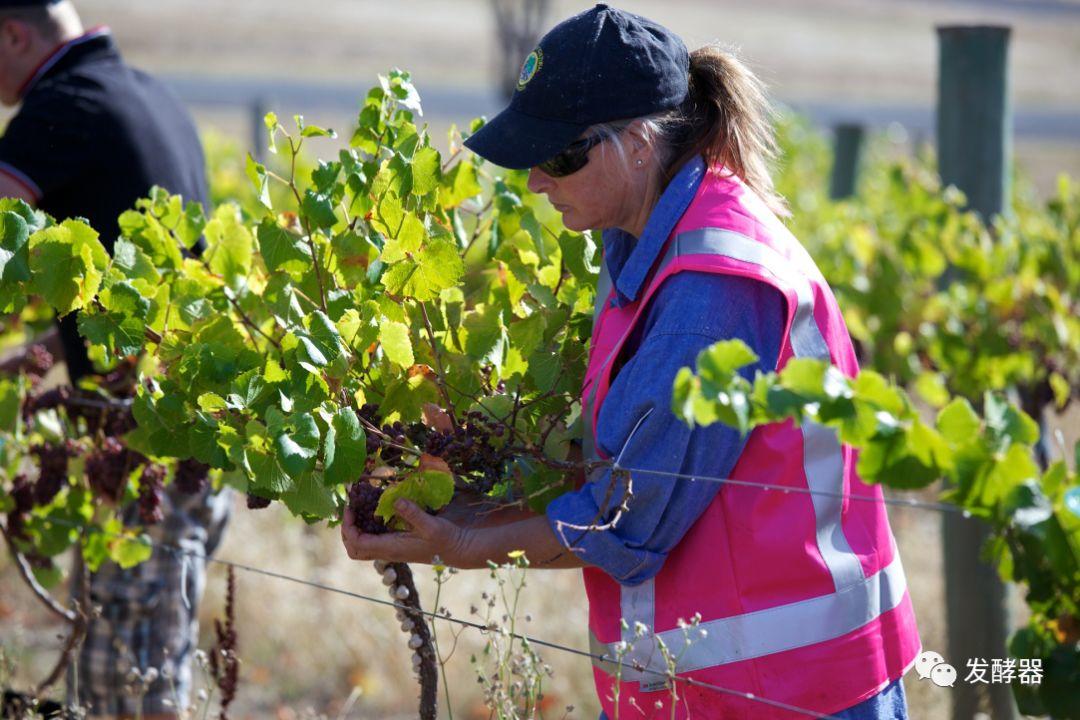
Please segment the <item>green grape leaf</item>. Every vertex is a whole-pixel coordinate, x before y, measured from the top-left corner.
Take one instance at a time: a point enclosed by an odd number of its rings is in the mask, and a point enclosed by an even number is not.
[[[338,221],[334,211],[333,202],[328,196],[314,192],[310,189],[305,191],[301,208],[303,214],[316,228],[325,229],[332,228]]]
[[[476,166],[468,160],[462,160],[454,165],[442,178],[442,186],[439,193],[439,202],[446,207],[456,207],[466,200],[479,194],[483,191],[477,179]]]
[[[940,373],[932,372],[921,372],[915,381],[914,388],[920,397],[932,407],[937,408],[942,408],[951,400],[943,377]]]
[[[30,280],[29,251],[29,242],[30,232],[25,219],[17,213],[10,211],[4,211],[0,216],[0,280],[6,284]]]
[[[388,292],[397,295],[404,295],[420,301],[426,301],[437,297],[440,292],[457,284],[463,273],[463,267],[460,256],[455,246],[450,242],[438,240],[429,242],[419,253],[415,259],[396,263],[383,274],[382,281]]]
[[[383,492],[376,509],[375,515],[385,521],[391,528],[403,530],[407,528],[404,522],[395,517],[394,504],[400,499],[410,500],[426,510],[438,510],[450,502],[454,489],[453,476],[449,473],[433,470],[411,472],[405,479],[392,485]]]
[[[743,367],[757,361],[758,357],[747,345],[740,340],[728,340],[718,342],[701,351],[698,355],[696,361],[698,372],[703,380],[720,385],[726,384],[737,371]]]
[[[276,452],[282,467],[289,476],[295,479],[314,468],[320,445],[321,434],[313,416],[308,413],[299,413],[290,417],[285,427],[278,432],[273,439]]]
[[[938,413],[936,424],[938,431],[950,442],[956,445],[966,444],[978,437],[981,429],[981,421],[969,402],[963,398],[957,398],[952,401]]]
[[[355,480],[363,472],[367,456],[366,437],[355,412],[350,407],[342,407],[334,415],[327,432],[324,449],[324,481],[330,485],[344,484]]]
[[[292,490],[281,494],[280,498],[293,514],[321,519],[331,517],[336,513],[337,507],[334,491],[321,480],[318,473],[304,473],[296,482]]]
[[[78,326],[80,334],[92,343],[105,347],[110,355],[119,356],[127,356],[136,355],[143,347],[145,324],[136,319],[111,313],[92,314],[79,315]]]
[[[41,230],[30,237],[30,265],[33,289],[61,315],[85,307],[96,294],[109,261],[108,255],[99,241],[97,232],[84,223],[76,220],[65,220],[62,224]]]
[[[246,460],[251,472],[249,479],[252,489],[268,491],[272,496],[287,492],[292,486],[292,481],[282,466],[275,454],[263,452],[247,447],[245,451]]]
[[[144,251],[131,241],[125,238],[118,238],[114,244],[112,256],[114,268],[120,271],[128,281],[140,280],[145,281],[148,286],[155,286],[160,280],[160,274]]]
[[[406,211],[402,216],[400,224],[395,227],[389,235],[380,255],[380,259],[387,264],[397,263],[418,252],[427,235],[426,229],[422,221],[414,214]]]
[[[904,413],[906,405],[901,391],[889,384],[888,380],[878,373],[864,369],[852,383],[853,396],[861,401],[871,403],[896,417],[901,417]]]
[[[272,206],[269,188],[269,178],[265,166],[255,161],[253,157],[249,154],[246,160],[246,173],[256,191],[257,200],[268,210],[272,210]]]
[[[411,192],[416,195],[426,195],[438,187],[441,175],[439,152],[433,147],[423,147],[416,151],[412,159],[412,185]]]
[[[149,537],[145,535],[135,535],[125,532],[118,537],[112,537],[107,543],[109,559],[124,569],[129,569],[149,559],[152,555],[153,547]]]
[[[257,228],[257,236],[260,253],[269,271],[274,272],[280,269],[302,271],[311,265],[311,252],[309,247],[300,236],[288,231],[272,218],[264,218]]]
[[[200,239],[204,231],[207,221],[202,205],[194,200],[187,203],[176,227],[175,231],[178,238],[186,249],[191,249]]]
[[[408,326],[400,322],[384,320],[379,325],[379,341],[387,358],[395,364],[404,369],[411,367],[414,363],[414,356]]]
[[[224,277],[227,284],[233,287],[244,281],[250,270],[253,256],[253,244],[250,232],[240,221],[236,208],[232,206],[221,206],[215,211],[213,219],[208,222],[205,230],[208,246],[209,266],[212,271]]]

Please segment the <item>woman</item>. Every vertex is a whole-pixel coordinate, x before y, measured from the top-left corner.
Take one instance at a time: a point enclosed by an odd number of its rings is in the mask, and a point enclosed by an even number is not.
[[[543,567],[585,567],[593,654],[624,659],[620,674],[610,662],[593,662],[598,694],[607,717],[672,716],[658,636],[675,659],[678,676],[699,684],[677,683],[676,716],[700,718],[799,718],[820,714],[846,718],[907,718],[902,677],[921,648],[897,550],[881,502],[852,502],[837,495],[880,499],[881,491],[856,478],[854,453],[822,426],[779,424],[758,428],[746,438],[721,425],[689,429],[670,412],[673,377],[706,347],[721,339],[740,338],[761,358],[745,372],[778,369],[793,357],[826,358],[850,375],[858,368],[836,301],[810,258],[775,215],[785,212],[766,171],[773,143],[764,95],[755,77],[733,57],[711,46],[689,54],[679,37],[655,23],[601,4],[555,27],[526,60],[511,104],[465,144],[501,167],[530,168],[529,188],[547,195],[570,229],[603,228],[604,263],[583,397],[586,453],[632,469],[629,509],[608,530],[580,530],[612,517],[623,493],[609,493],[610,469],[553,502],[545,514],[489,528],[460,525],[403,502],[399,510],[412,532],[367,537],[345,522],[342,535],[352,558],[430,562],[436,553],[454,567],[482,567],[518,548]],[[821,492],[776,492],[735,484],[694,482],[641,470],[759,482]],[[686,631],[684,621],[700,614],[700,626]],[[754,694],[754,699],[714,688]]]

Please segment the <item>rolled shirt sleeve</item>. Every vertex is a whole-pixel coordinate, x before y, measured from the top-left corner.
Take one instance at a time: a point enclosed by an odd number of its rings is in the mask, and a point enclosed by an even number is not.
[[[698,353],[719,340],[738,338],[751,347],[760,359],[742,370],[742,374],[751,380],[758,369],[774,370],[784,329],[785,301],[779,291],[759,281],[734,276],[685,272],[670,277],[655,295],[640,325],[637,349],[619,371],[602,406],[597,425],[597,444],[622,467],[640,471],[630,473],[630,495],[625,493],[625,482],[607,468],[581,487],[554,500],[546,510],[547,520],[561,542],[588,564],[597,566],[623,584],[636,585],[658,574],[668,553],[675,547],[720,490],[720,482],[684,479],[639,470],[715,478],[728,477],[747,440],[735,429],[720,423],[691,429],[670,411],[674,377],[682,366],[694,366]],[[625,499],[627,509],[613,521]]]

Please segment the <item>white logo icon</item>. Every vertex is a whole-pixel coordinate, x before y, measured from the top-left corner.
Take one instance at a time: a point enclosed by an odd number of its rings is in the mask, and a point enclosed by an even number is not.
[[[954,667],[946,663],[942,662],[934,666],[931,671],[930,678],[933,683],[940,687],[953,687],[957,678],[957,672]]]
[[[957,671],[953,666],[945,662],[943,656],[933,651],[923,651],[916,660],[915,667],[918,675],[921,680],[929,679],[936,685],[940,687],[954,687],[957,677]]]
[[[944,663],[944,658],[938,653],[931,651],[923,651],[916,660],[915,666],[918,676],[922,681],[931,677],[931,672],[934,666]]]

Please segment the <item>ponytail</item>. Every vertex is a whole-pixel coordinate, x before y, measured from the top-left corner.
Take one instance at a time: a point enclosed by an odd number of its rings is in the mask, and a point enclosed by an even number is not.
[[[717,45],[709,45],[690,53],[689,90],[687,97],[679,108],[646,121],[659,140],[659,159],[665,184],[685,162],[700,154],[710,168],[723,167],[725,171],[737,176],[762,199],[776,215],[790,215],[786,202],[776,191],[768,167],[776,159],[777,149],[772,123],[773,113],[761,82],[734,54]]]
[[[775,189],[769,170],[778,153],[772,122],[774,113],[767,99],[763,84],[733,53],[718,45],[708,45],[689,54],[689,93],[680,106],[672,110],[649,116],[606,122],[592,126],[592,130],[608,139],[626,163],[626,153],[619,135],[631,123],[638,121],[646,138],[653,143],[662,186],[666,186],[682,166],[693,157],[701,155],[709,168],[719,168],[738,177],[759,196],[774,214],[784,217],[791,215],[786,202]]]

